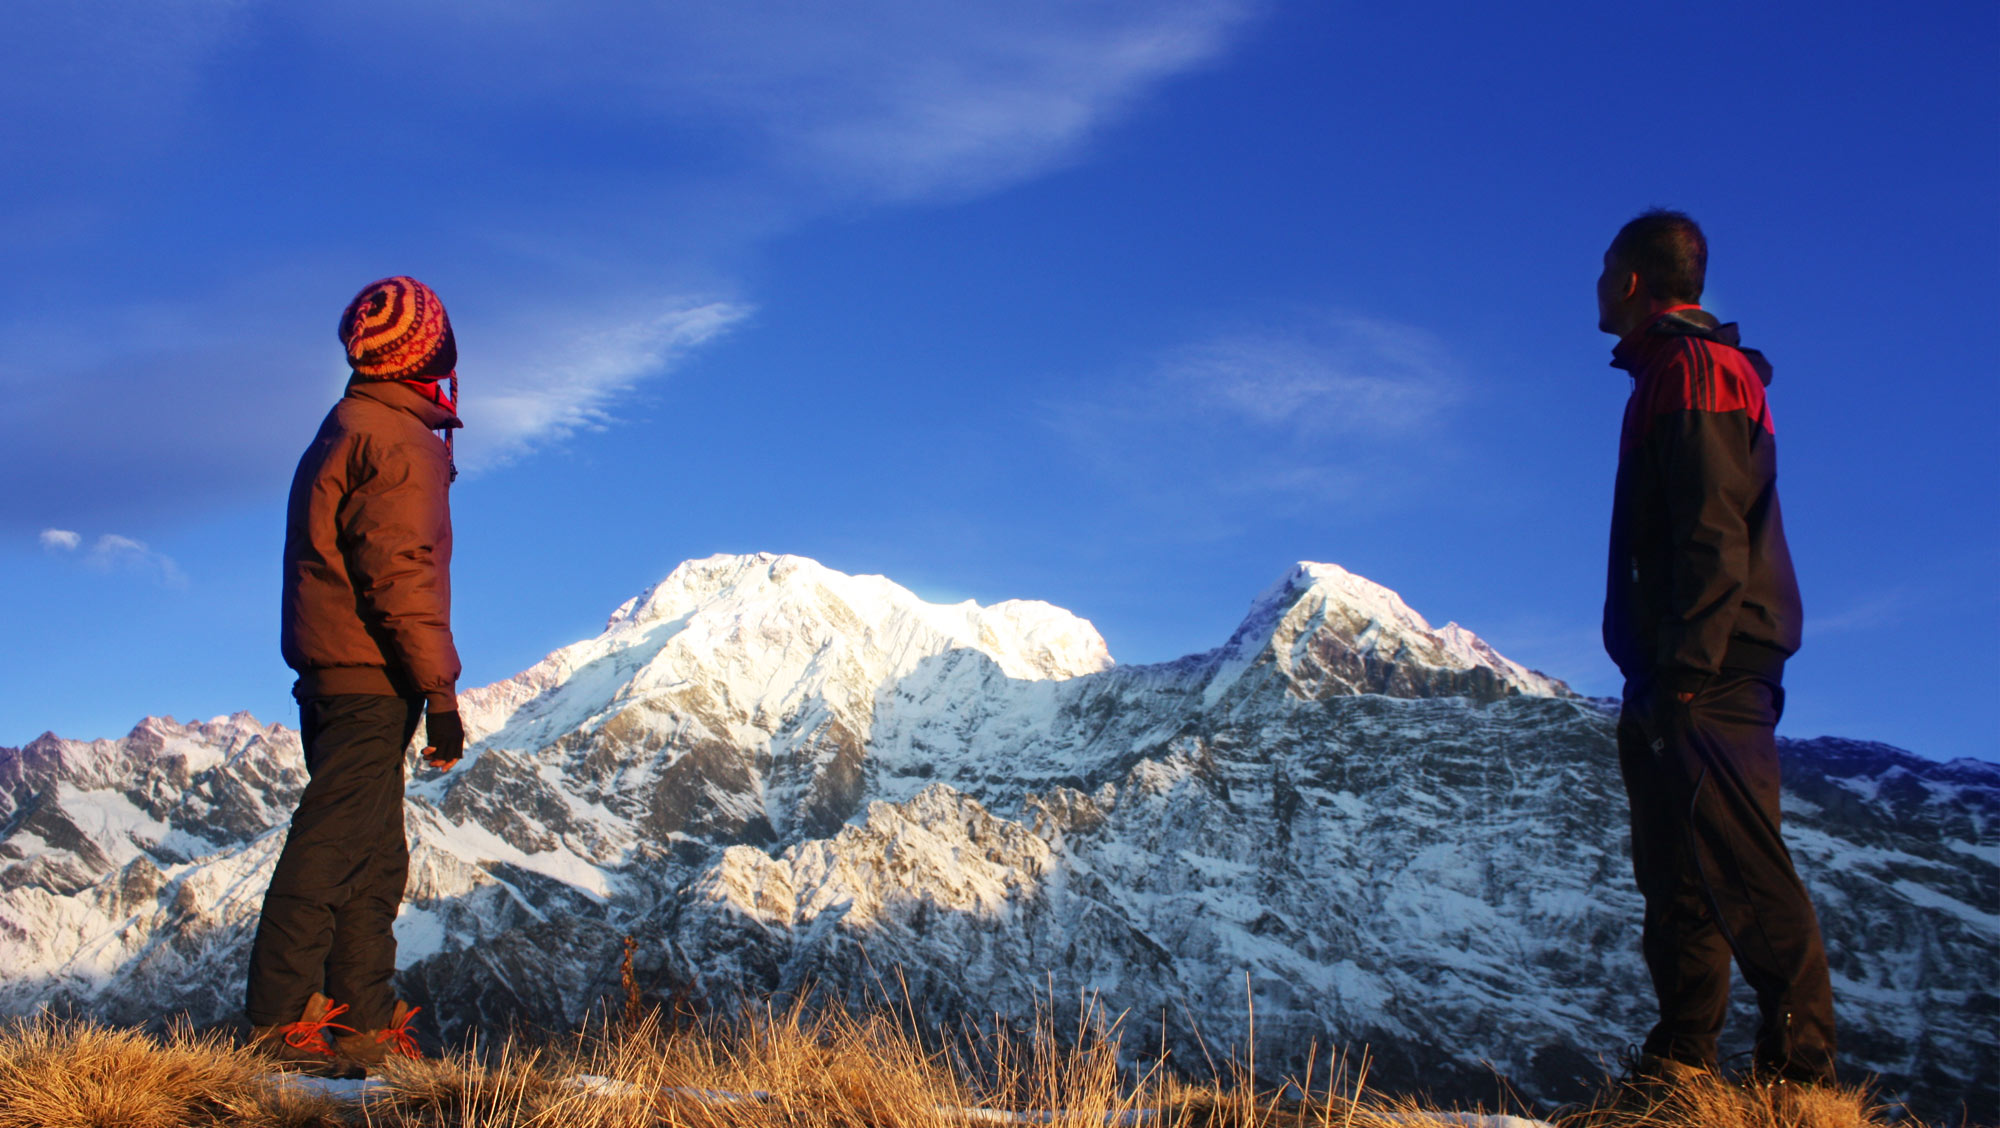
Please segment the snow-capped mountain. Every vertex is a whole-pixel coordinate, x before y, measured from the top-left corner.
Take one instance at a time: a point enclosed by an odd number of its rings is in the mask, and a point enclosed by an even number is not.
[[[1555,1098],[1644,1031],[1650,1014],[1609,710],[1508,659],[1455,623],[1436,630],[1391,591],[1328,564],[1300,564],[1254,601],[1240,628],[1217,650],[1155,666],[1117,667],[1089,623],[1043,602],[934,606],[883,578],[846,576],[795,556],[694,560],[615,612],[603,633],[461,700],[476,746],[450,775],[418,774],[409,792],[412,880],[400,920],[400,987],[444,1038],[513,1021],[567,1027],[615,991],[624,935],[638,937],[640,978],[654,995],[717,1004],[808,989],[858,1001],[893,999],[933,1021],[1074,1006],[1081,990],[1132,1016],[1130,1045],[1199,1066],[1195,1030],[1213,1047],[1241,1039],[1254,1001],[1259,1060],[1275,1074],[1300,1068],[1312,1042],[1372,1047],[1374,1081],[1470,1095],[1492,1093],[1491,1064],[1525,1092]],[[196,725],[149,718],[121,741],[40,740],[0,755],[0,1012],[56,1004],[132,1023],[184,1011],[203,1024],[236,1016],[248,937],[303,777],[295,732],[241,715]],[[2000,766],[1932,762],[1883,746],[1824,739],[1787,743],[1787,834],[1825,922],[1847,1061],[1928,1109],[1998,1105],[1992,969],[2000,964]]]

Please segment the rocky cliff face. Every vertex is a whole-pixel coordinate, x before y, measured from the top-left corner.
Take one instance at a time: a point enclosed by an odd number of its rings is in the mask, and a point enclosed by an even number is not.
[[[1456,624],[1436,631],[1390,591],[1329,565],[1302,564],[1257,599],[1235,635],[1215,651],[1156,666],[1116,667],[1090,624],[1044,603],[930,606],[880,577],[847,577],[800,558],[752,556],[693,561],[614,613],[605,631],[463,701],[477,746],[458,770],[411,785],[412,880],[400,919],[401,987],[443,1038],[514,1021],[565,1027],[615,991],[622,936],[638,936],[640,977],[654,994],[714,1002],[811,989],[856,1001],[909,998],[926,1019],[1018,1014],[1093,992],[1147,1044],[1197,1064],[1196,1029],[1212,1047],[1241,1039],[1254,1002],[1259,1057],[1275,1074],[1300,1067],[1311,1044],[1371,1045],[1377,1081],[1486,1095],[1492,1063],[1526,1093],[1557,1098],[1649,1025],[1610,712],[1507,660]],[[0,1010],[62,1004],[132,1023],[183,1010],[205,1023],[235,1015],[247,942],[302,776],[296,733],[240,716],[197,725],[149,718],[123,740],[79,744],[47,736],[0,759]],[[1980,762],[1933,763],[1884,746],[1825,739],[1786,744],[1788,837],[1825,920],[1849,1061],[1928,1109],[1994,1107],[2000,887],[2000,768]]]

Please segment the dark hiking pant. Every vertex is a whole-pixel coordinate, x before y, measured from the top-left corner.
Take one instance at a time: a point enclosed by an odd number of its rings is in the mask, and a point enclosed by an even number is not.
[[[315,991],[351,1008],[339,1021],[360,1031],[387,1028],[394,1006],[395,940],[392,927],[404,890],[409,864],[403,817],[405,751],[421,717],[424,700],[372,695],[341,695],[301,699],[301,733],[310,781],[302,795],[266,897],[249,962],[246,1010],[252,1026],[280,1025],[297,1021]]]
[[[1831,1080],[1835,1040],[1829,972],[1815,911],[1780,836],[1780,768],[1773,734],[1784,701],[1782,689],[1755,676],[1724,670],[1689,704],[1657,719],[1649,714],[1646,686],[1630,683],[1618,731],[1621,765],[1630,804],[1634,872],[1645,903],[1642,948],[1657,994],[1660,1018],[1643,1045],[1645,1053],[1714,1069],[1729,997],[1731,954],[1757,998],[1762,1018],[1755,1049],[1756,1066],[1802,1080]]]

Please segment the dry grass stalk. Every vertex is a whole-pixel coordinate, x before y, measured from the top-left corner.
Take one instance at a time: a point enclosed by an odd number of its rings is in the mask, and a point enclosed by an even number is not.
[[[926,1049],[894,1015],[769,1009],[734,1022],[664,1023],[657,1012],[540,1047],[510,1041],[491,1051],[466,1050],[435,1061],[395,1063],[377,1100],[343,1104],[269,1076],[255,1055],[215,1039],[177,1031],[161,1039],[93,1023],[38,1019],[0,1027],[0,1128],[239,1128],[858,1128],[1002,1128],[1003,1118],[966,1109],[1010,1110],[1052,1128],[1463,1128],[1447,1113],[1364,1093],[1368,1063],[1312,1051],[1306,1076],[1276,1089],[1258,1087],[1249,1054],[1210,1063],[1206,1081],[1177,1078],[1158,1068],[1135,1075],[1119,1065],[1118,1023],[1084,1001],[1074,1028],[1059,1027],[1049,1007],[1025,1031],[969,1033],[947,1049]],[[1633,1111],[1601,1107],[1559,1117],[1558,1128],[1883,1128],[1890,1122],[1856,1090],[1793,1092],[1741,1089],[1719,1082],[1688,1087],[1658,1107]]]
[[[623,953],[621,963],[621,982],[623,997],[625,1022],[628,1029],[636,1028],[644,1016],[642,1006],[641,993],[635,971],[634,960],[638,945],[636,937],[628,935],[623,938]]]
[[[0,1025],[0,1128],[184,1128],[189,1125],[267,1124],[273,1128],[304,1128],[341,1123],[341,1110],[335,1102],[295,1086],[271,1085],[262,1060],[216,1036],[197,1036],[181,1028],[158,1040],[131,1029],[42,1016]]]
[[[1669,1096],[1647,1107],[1621,1110],[1609,1107],[1617,1093],[1608,1084],[1593,1108],[1560,1119],[1559,1128],[1753,1128],[1876,1128],[1893,1123],[1906,1123],[1911,1128],[1923,1128],[1913,1122],[1891,1122],[1885,1109],[1864,1090],[1854,1087],[1799,1088],[1791,1086],[1759,1086],[1735,1084],[1716,1076],[1679,1087]]]

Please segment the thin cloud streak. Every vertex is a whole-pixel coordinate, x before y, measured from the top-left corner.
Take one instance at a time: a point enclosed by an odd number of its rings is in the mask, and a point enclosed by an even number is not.
[[[1442,453],[1433,439],[1464,395],[1450,360],[1431,336],[1411,327],[1351,316],[1300,318],[1285,326],[1221,334],[1171,351],[1139,378],[1112,382],[1090,395],[1045,406],[1044,420],[1094,473],[1136,502],[1196,537],[1226,536],[1248,514],[1286,515],[1329,506],[1360,508],[1378,505],[1421,485],[1425,466]]]
[[[1159,82],[1217,58],[1266,5],[1260,0],[1020,0],[1005,4],[938,4],[924,0],[881,0],[858,7],[821,7],[752,0],[726,5],[657,6],[620,0],[596,0],[559,9],[516,9],[497,19],[486,3],[443,4],[414,16],[448,35],[410,34],[407,41],[424,44],[428,65],[450,68],[449,80],[505,97],[567,98],[586,90],[670,122],[718,123],[739,132],[761,162],[837,200],[906,201],[970,196],[1018,182],[1070,161],[1101,128],[1125,115]],[[351,21],[309,14],[316,34],[338,41],[358,33]],[[441,41],[462,45],[440,58],[433,46]]]
[[[340,10],[278,4],[271,0],[204,0],[176,6],[170,17],[102,1],[36,9],[15,21],[16,60],[0,85],[21,106],[41,103],[51,87],[75,93],[50,113],[13,114],[8,129],[25,152],[58,149],[99,161],[166,151],[198,121],[207,82],[249,41],[284,30],[295,46],[334,57],[358,80],[383,78],[438,99],[571,112],[581,109],[733,131],[755,161],[847,202],[961,198],[1005,187],[1067,163],[1103,128],[1131,112],[1161,82],[1218,59],[1269,6],[1268,0],[1020,0],[1011,3],[941,5],[923,0],[879,0],[857,7],[816,7],[757,0],[721,5],[659,5],[631,0],[580,0],[567,6],[496,6],[483,0],[435,0],[398,7],[398,36],[387,38]]]
[[[154,578],[165,586],[179,588],[186,586],[187,578],[177,563],[170,557],[154,550],[142,541],[116,534],[106,534],[99,537],[86,557],[86,563],[94,569],[105,572],[136,573]]]
[[[1071,162],[1103,127],[1129,113],[1145,93],[1166,79],[1217,58],[1254,9],[1249,3],[1036,6],[965,23],[937,19],[938,5],[909,5],[897,14],[911,34],[897,36],[879,58],[861,58],[842,76],[847,98],[815,113],[807,104],[758,89],[744,100],[771,124],[771,134],[791,160],[809,162],[865,192],[890,200],[968,196],[1018,182]]]
[[[88,551],[78,554],[83,542],[82,534],[72,530],[51,528],[43,530],[38,539],[44,548],[52,553],[74,556],[84,567],[100,573],[138,575],[152,579],[169,588],[184,588],[188,584],[185,573],[174,559],[149,547],[145,542],[119,534],[108,533],[98,536]]]
[[[63,344],[63,352],[23,364],[18,375],[0,375],[14,407],[0,426],[0,473],[26,485],[0,498],[0,526],[33,529],[94,518],[110,523],[247,495],[281,499],[292,469],[319,420],[339,396],[347,374],[323,308],[339,304],[290,285],[267,296],[224,295],[259,332],[240,331],[219,339],[199,323],[197,308],[157,305],[113,325],[116,336],[145,346],[122,361],[108,344]],[[461,346],[462,405],[467,426],[458,448],[468,471],[490,470],[581,430],[611,424],[619,401],[750,317],[747,303],[675,298],[608,314],[585,294],[574,308],[539,306],[530,317],[514,303],[494,307],[485,300],[453,305]],[[85,441],[76,436],[79,403],[92,405]],[[61,342],[92,341],[90,333],[52,333]],[[60,373],[60,379],[27,376],[30,371]]]
[[[115,0],[74,0],[70,3],[21,7],[8,13],[8,64],[0,69],[0,92],[16,107],[41,103],[52,89],[61,90],[61,114],[11,113],[0,119],[0,137],[17,153],[46,152],[50,146],[62,147],[73,160],[81,147],[95,160],[113,161],[172,146],[174,135],[185,127],[204,72],[229,45],[233,33],[253,5],[243,0],[187,0],[169,5],[128,4]]]
[[[152,227],[224,252],[121,275],[120,290],[86,277],[36,283],[92,292],[87,312],[0,323],[0,382],[12,405],[0,429],[0,474],[36,485],[0,503],[0,524],[26,530],[93,517],[111,524],[170,507],[186,512],[279,489],[342,371],[324,360],[331,315],[360,280],[408,268],[441,288],[461,330],[467,428],[459,450],[468,470],[492,468],[614,419],[632,391],[748,317],[745,303],[660,301],[660,294],[732,293],[740,263],[773,238],[827,213],[993,192],[1081,158],[1093,141],[1171,78],[1219,57],[1266,6],[1265,0],[1045,0],[966,6],[882,0],[857,13],[755,0],[724,6],[585,0],[566,8],[430,0],[399,8],[397,37],[333,11],[257,0],[200,0],[171,29],[107,3],[24,15],[5,89],[17,92],[20,150],[40,153],[39,170],[96,169],[115,159],[120,175],[35,173],[0,195],[30,225],[0,223],[0,245],[61,273],[106,225],[134,212],[134,183],[203,184],[233,162],[270,179],[267,190],[226,203],[147,216]],[[351,121],[355,90],[395,88],[419,111],[410,127],[437,140],[438,151],[352,239],[330,240],[322,199],[377,199],[380,177],[367,162],[325,162],[325,124]],[[280,42],[293,65],[269,112],[245,126],[243,98],[269,43]],[[259,234],[243,242],[231,206],[253,209]],[[57,217],[69,235],[56,253],[45,232]],[[49,91],[82,88],[88,97],[57,99]]]
[[[669,303],[662,311],[636,319],[513,346],[503,341],[487,347],[495,354],[521,357],[464,391],[461,401],[468,431],[464,449],[467,469],[477,472],[502,466],[544,445],[564,439],[578,431],[603,428],[614,419],[614,405],[644,379],[659,377],[691,351],[718,338],[748,319],[753,309],[744,303],[711,301],[697,304]]]
[[[1413,329],[1344,316],[1298,332],[1268,332],[1228,336],[1187,347],[1171,355],[1162,369],[1163,382],[1183,399],[1223,412],[1247,424],[1276,430],[1304,439],[1402,437],[1429,427],[1457,394],[1444,374],[1447,366],[1440,347]]]
[[[1874,630],[1899,625],[1909,613],[1910,593],[1906,588],[1900,586],[1852,604],[1843,610],[1824,616],[1808,615],[1804,624],[1809,636],[1828,635]]]

